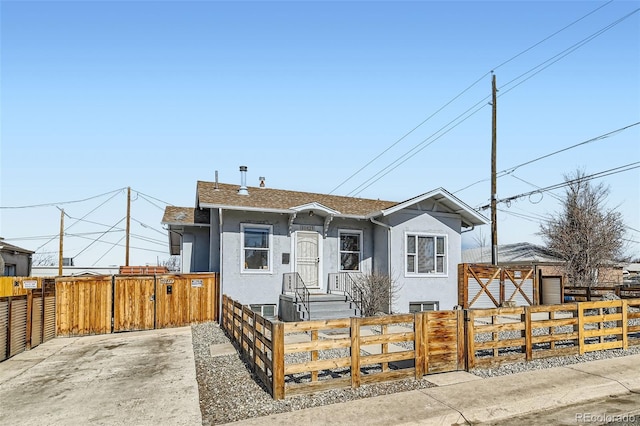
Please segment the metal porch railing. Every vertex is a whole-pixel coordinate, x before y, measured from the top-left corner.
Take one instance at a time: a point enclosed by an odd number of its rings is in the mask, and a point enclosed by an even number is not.
[[[283,294],[293,294],[297,303],[302,303],[303,308],[306,312],[308,320],[310,317],[310,293],[303,280],[298,272],[283,273],[283,286],[282,290]]]
[[[340,293],[346,295],[348,299],[355,303],[358,309],[362,312],[362,307],[363,293],[351,275],[343,272],[343,273],[329,273],[328,293]]]

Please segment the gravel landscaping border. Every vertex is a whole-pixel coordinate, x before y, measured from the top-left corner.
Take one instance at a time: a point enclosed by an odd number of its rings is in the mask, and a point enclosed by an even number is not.
[[[382,395],[436,386],[428,381],[429,376],[424,376],[423,380],[407,379],[375,384],[367,384],[355,389],[338,389],[291,397],[281,400],[273,400],[237,352],[233,354],[212,357],[210,353],[210,344],[232,343],[216,322],[192,325],[193,346],[203,425],[217,425],[257,417]],[[636,354],[640,354],[640,346],[633,346],[626,350],[613,350],[589,352],[583,355],[575,355],[538,359],[531,361],[506,364],[493,368],[474,369],[469,372],[484,378],[568,365],[584,362]]]

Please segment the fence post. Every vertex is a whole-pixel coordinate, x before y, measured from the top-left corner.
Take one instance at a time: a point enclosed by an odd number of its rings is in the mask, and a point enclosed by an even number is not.
[[[33,308],[33,290],[27,290],[27,304],[26,333],[26,342],[25,349],[30,351],[31,347],[32,322]]]
[[[350,322],[351,342],[351,388],[358,388],[360,385],[360,317],[352,317]]]
[[[468,371],[475,367],[475,347],[474,342],[475,338],[474,333],[474,316],[473,311],[469,310],[465,310],[465,319],[466,341],[467,352],[466,355],[466,370]]]
[[[523,333],[525,340],[525,346],[526,360],[531,362],[532,358],[532,325],[531,310],[530,306],[525,306],[524,309],[524,315],[523,313],[524,318],[525,328]]]
[[[416,380],[421,380],[425,372],[426,348],[426,327],[424,327],[427,314],[426,312],[414,313],[414,358],[415,376]]]
[[[584,310],[581,303],[577,302],[578,324],[578,328],[579,350],[579,355],[583,355],[585,351],[584,336]]]
[[[281,322],[274,322],[272,328],[272,395],[275,400],[284,399],[285,395],[284,368],[284,324]]]
[[[628,350],[628,300],[621,300],[621,304],[622,324],[621,323],[622,328],[623,350]]]
[[[457,370],[464,370],[467,368],[466,363],[466,332],[465,311],[460,309],[456,311],[457,325]]]

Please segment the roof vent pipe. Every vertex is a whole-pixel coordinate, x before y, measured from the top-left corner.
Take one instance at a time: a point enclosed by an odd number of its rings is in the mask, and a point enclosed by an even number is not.
[[[240,195],[249,195],[249,193],[246,184],[246,178],[247,166],[240,166],[241,178],[241,185],[238,191],[239,196]]]
[[[215,172],[215,183],[214,188],[216,191],[219,190],[218,172],[218,170],[217,169]]]
[[[265,188],[266,184],[265,186],[265,177],[259,177],[259,183],[260,181],[259,186],[261,188]]]

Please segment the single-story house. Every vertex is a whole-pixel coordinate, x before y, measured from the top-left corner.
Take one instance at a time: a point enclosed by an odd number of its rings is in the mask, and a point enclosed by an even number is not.
[[[32,258],[34,251],[28,250],[8,243],[2,238],[0,238],[0,275],[9,276],[30,276],[31,272]]]
[[[197,181],[195,207],[166,207],[162,223],[167,227],[171,254],[180,255],[183,272],[220,272],[222,292],[244,304],[276,308],[284,289],[290,289],[284,279],[295,273],[310,293],[328,293],[330,282],[337,282],[339,277],[373,272],[390,276],[395,283],[396,293],[390,311],[397,313],[424,309],[451,309],[457,304],[457,267],[461,260],[461,232],[489,222],[486,218],[442,188],[436,189],[399,202],[311,193],[267,188],[262,178],[258,187],[246,187],[246,167],[241,167],[241,185]]]

